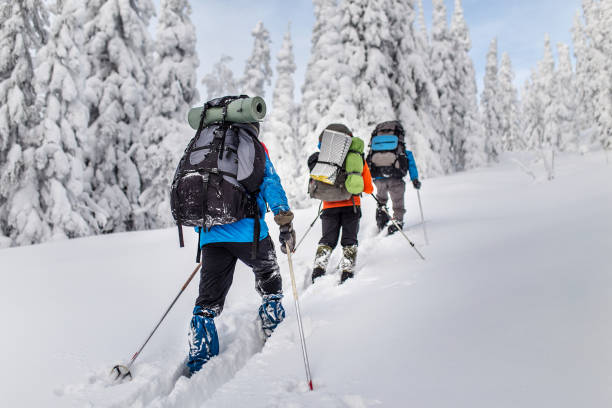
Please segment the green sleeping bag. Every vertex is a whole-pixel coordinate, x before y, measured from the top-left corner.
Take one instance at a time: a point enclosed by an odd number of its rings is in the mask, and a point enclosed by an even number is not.
[[[230,122],[239,123],[248,123],[262,121],[266,114],[266,105],[264,99],[258,96],[248,98],[242,98],[234,100],[227,105],[227,112],[226,120]],[[223,107],[216,107],[210,108],[206,111],[206,116],[204,122],[204,126],[216,122],[220,122],[223,118]],[[203,106],[199,106],[191,109],[188,113],[188,124],[195,130],[197,130],[200,122]]]
[[[344,166],[347,173],[347,177],[345,182],[345,186],[348,192],[354,195],[357,195],[362,193],[364,189],[364,183],[362,175],[364,164],[363,158],[364,146],[364,141],[357,137],[353,137],[349,152],[346,157]]]

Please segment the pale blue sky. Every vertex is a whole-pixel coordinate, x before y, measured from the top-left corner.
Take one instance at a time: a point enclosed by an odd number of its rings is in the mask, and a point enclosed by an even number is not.
[[[197,27],[198,49],[200,59],[199,80],[224,53],[234,57],[233,66],[236,76],[242,76],[244,63],[251,51],[252,43],[251,30],[260,19],[271,33],[272,67],[276,62],[276,56],[289,22],[291,26],[294,48],[298,69],[295,76],[296,98],[299,98],[299,88],[303,85],[304,72],[309,58],[311,29],[314,21],[311,0],[262,0],[257,2],[250,0],[190,0],[193,8],[192,20]],[[580,9],[580,0],[463,0],[464,13],[469,27],[473,46],[471,53],[477,72],[477,83],[481,86],[488,47],[492,38],[497,36],[500,54],[505,51],[510,54],[517,77],[517,85],[521,85],[528,76],[530,70],[542,56],[545,33],[550,33],[553,45],[559,42],[571,43],[571,28],[574,14]],[[431,0],[423,0],[428,25],[431,18]],[[450,14],[453,10],[454,0],[445,0]]]

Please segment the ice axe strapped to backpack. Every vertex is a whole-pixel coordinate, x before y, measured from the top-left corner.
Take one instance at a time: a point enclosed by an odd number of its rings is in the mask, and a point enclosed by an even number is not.
[[[182,226],[199,227],[200,234],[214,226],[229,224],[245,218],[254,218],[255,222],[252,255],[256,254],[260,231],[260,217],[257,198],[264,175],[266,156],[265,149],[258,139],[259,125],[256,121],[262,118],[261,111],[265,116],[265,104],[261,98],[252,98],[242,95],[214,99],[206,103],[201,110],[200,119],[195,136],[189,143],[178,165],[171,187],[171,210],[178,227],[180,243],[183,247]],[[200,257],[199,237],[197,263]],[[250,112],[244,107],[254,107]],[[193,116],[193,110],[189,113]]]

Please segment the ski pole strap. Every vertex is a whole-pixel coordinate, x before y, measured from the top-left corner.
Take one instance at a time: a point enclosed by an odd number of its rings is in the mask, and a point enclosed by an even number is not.
[[[259,236],[261,231],[261,227],[260,220],[258,214],[256,214],[254,218],[254,229],[253,240],[251,250],[251,259],[253,260],[257,259],[257,255],[259,242]]]
[[[197,250],[196,261],[198,264],[201,262],[201,244],[200,246],[201,239],[201,235],[203,227],[199,227],[198,232]]]
[[[179,238],[179,244],[182,249],[184,246],[184,240],[182,226],[179,222],[177,225]]]

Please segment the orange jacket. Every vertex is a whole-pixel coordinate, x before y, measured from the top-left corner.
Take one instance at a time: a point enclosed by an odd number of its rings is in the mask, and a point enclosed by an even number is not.
[[[352,199],[341,201],[336,201],[332,202],[324,201],[323,204],[323,209],[351,206],[354,204],[358,206],[361,204],[359,196],[354,196],[354,203]],[[364,161],[364,167],[362,172],[362,176],[364,181],[364,193],[368,194],[372,194],[374,190],[372,179],[368,165]]]

